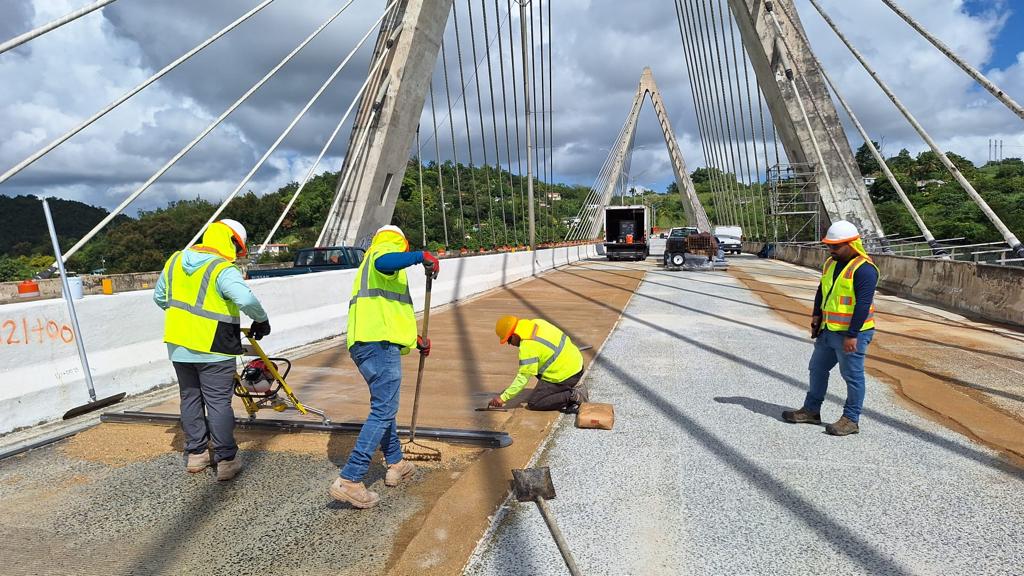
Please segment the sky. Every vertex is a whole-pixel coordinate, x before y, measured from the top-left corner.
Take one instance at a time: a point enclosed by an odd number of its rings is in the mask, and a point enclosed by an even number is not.
[[[57,196],[111,208],[136,189],[344,3],[339,0],[278,0],[43,158],[1,185],[0,193]],[[0,56],[0,168],[3,172],[98,110],[254,6],[259,0],[121,0]],[[642,68],[651,66],[689,169],[705,165],[690,86],[672,1],[556,0],[551,4],[553,40],[544,44],[553,56],[552,120],[554,181],[592,185],[628,112]],[[988,139],[1003,139],[1005,156],[1024,156],[1024,124],[877,0],[822,0],[823,5],[942,146],[982,164],[988,159]],[[198,196],[218,201],[234,189],[385,9],[383,0],[354,0],[350,8],[128,208],[128,213]],[[901,6],[1018,100],[1024,97],[1024,0],[900,0]],[[304,176],[366,77],[375,32],[243,189],[263,194]],[[894,155],[903,147],[915,154],[927,148],[805,0],[795,1],[814,49],[885,154]],[[501,20],[509,116],[514,88],[509,73],[507,0],[472,0],[474,36],[470,36],[467,0],[457,0],[470,122],[468,132],[475,164],[496,162],[486,64],[474,75],[470,38],[476,39],[477,60],[485,58],[481,8],[488,9],[501,163],[506,156],[495,25],[495,3]],[[646,105],[639,122],[630,173],[631,185],[663,191],[673,179],[668,155],[653,112]],[[0,5],[0,42],[88,4],[87,0],[4,0]],[[454,28],[450,21],[445,33],[458,159],[465,163],[470,153],[459,85]],[[439,60],[432,82],[442,161],[453,157],[443,72]],[[421,113],[421,155],[427,161],[436,159],[430,98]],[[350,133],[347,122],[316,171],[339,170]],[[480,78],[486,142],[482,144],[475,81]],[[515,48],[519,49],[517,5],[512,1]],[[862,140],[847,126],[853,148]],[[510,154],[514,171],[519,171],[515,150]]]

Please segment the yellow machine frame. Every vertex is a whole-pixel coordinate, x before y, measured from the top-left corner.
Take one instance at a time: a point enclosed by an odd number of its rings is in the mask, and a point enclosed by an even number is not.
[[[239,373],[234,374],[234,394],[241,399],[250,420],[254,420],[258,411],[263,408],[269,408],[275,411],[280,412],[293,409],[304,415],[313,414],[319,416],[324,424],[330,424],[330,420],[323,411],[301,403],[286,382],[285,377],[290,370],[291,362],[284,358],[271,358],[267,356],[258,342],[251,337],[249,329],[243,328],[242,332],[248,341],[245,347],[247,355],[254,356],[262,360],[266,368],[274,378],[274,383],[269,391],[265,393],[254,393],[246,388]],[[275,362],[283,362],[289,366],[284,375],[280,373]]]

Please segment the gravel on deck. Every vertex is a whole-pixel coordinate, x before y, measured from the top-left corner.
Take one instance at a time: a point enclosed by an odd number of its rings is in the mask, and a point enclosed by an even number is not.
[[[584,575],[736,574],[1020,574],[1024,563],[1024,471],[1003,461],[998,454],[905,409],[888,386],[870,377],[860,435],[841,438],[827,436],[821,426],[784,424],[779,413],[802,403],[812,342],[803,332],[780,319],[736,279],[722,273],[664,272],[648,264],[650,271],[590,372],[591,401],[613,403],[617,418],[614,431],[579,430],[565,417],[538,464],[550,466],[558,497],[549,503]],[[535,504],[512,504],[480,546],[466,570],[466,575],[569,574]],[[835,370],[822,416],[827,422],[839,418],[846,387]]]

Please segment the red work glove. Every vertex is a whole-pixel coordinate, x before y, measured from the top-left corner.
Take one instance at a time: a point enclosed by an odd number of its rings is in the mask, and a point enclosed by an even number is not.
[[[433,279],[437,279],[440,268],[439,260],[434,255],[427,251],[423,251],[423,263],[425,274],[428,276],[432,276]]]
[[[417,336],[417,340],[416,347],[419,351],[422,356],[429,356],[431,349],[431,343],[429,339],[422,336]]]
[[[499,408],[503,407],[505,403],[500,396],[496,396],[490,400],[487,407],[494,408]]]

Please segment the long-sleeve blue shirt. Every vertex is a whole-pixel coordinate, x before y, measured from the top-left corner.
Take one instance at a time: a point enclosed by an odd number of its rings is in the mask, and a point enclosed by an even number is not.
[[[386,274],[391,274],[400,270],[423,262],[423,252],[418,251],[416,252],[394,252],[384,254],[377,258],[374,264],[377,271]]]
[[[844,333],[848,336],[856,338],[869,314],[878,280],[878,273],[875,267],[866,263],[855,270],[853,281],[855,296],[855,305],[849,329]],[[822,296],[820,288],[816,292],[814,306],[814,315],[822,315]],[[833,281],[837,280],[848,262],[836,262],[833,274]]]

